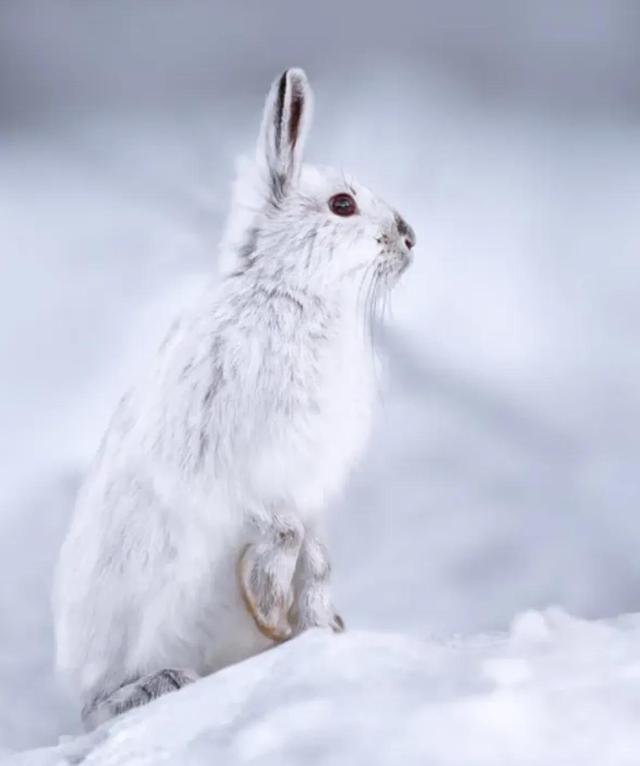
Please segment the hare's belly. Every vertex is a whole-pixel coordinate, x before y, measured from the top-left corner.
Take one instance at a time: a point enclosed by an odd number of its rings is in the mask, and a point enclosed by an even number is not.
[[[238,560],[241,552],[237,545],[232,544],[223,551],[216,551],[209,566],[191,563],[192,571],[182,575],[178,572],[154,593],[148,594],[147,600],[138,615],[138,631],[132,644],[128,661],[133,670],[143,666],[152,657],[154,667],[172,666],[188,668],[205,675],[264,651],[274,643],[259,632],[242,599],[236,577]]]

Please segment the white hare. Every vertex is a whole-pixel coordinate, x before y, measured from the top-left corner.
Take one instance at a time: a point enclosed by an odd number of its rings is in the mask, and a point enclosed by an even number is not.
[[[58,670],[72,682],[82,703],[85,725],[90,726],[217,669],[257,653],[312,626],[343,628],[331,600],[328,557],[320,524],[327,505],[343,485],[368,436],[374,392],[373,360],[366,330],[376,292],[390,288],[410,262],[414,232],[394,210],[361,185],[334,171],[301,164],[313,98],[304,71],[291,68],[273,83],[267,98],[255,161],[237,182],[228,240],[236,256],[236,269],[173,326],[151,370],[120,402],[78,498],[75,515],[61,552],[54,591]]]

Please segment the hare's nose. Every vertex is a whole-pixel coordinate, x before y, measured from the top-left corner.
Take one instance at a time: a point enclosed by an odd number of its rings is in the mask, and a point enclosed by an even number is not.
[[[416,240],[415,233],[411,226],[398,214],[396,214],[396,223],[398,232],[407,250],[411,250],[415,246]]]

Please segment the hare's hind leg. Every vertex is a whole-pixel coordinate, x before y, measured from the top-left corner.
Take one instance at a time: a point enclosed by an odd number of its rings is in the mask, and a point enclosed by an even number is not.
[[[107,696],[100,696],[82,710],[83,723],[87,729],[91,729],[106,721],[131,709],[145,704],[156,698],[169,692],[177,690],[197,679],[197,674],[186,671],[173,669],[165,669],[158,672],[144,676],[137,680],[125,684]]]

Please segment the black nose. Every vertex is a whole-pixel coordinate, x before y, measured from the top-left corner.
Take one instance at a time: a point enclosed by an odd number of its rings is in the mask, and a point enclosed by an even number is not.
[[[408,250],[410,250],[414,247],[416,240],[415,234],[411,226],[409,226],[405,220],[398,214],[396,214],[396,221],[398,232]]]

